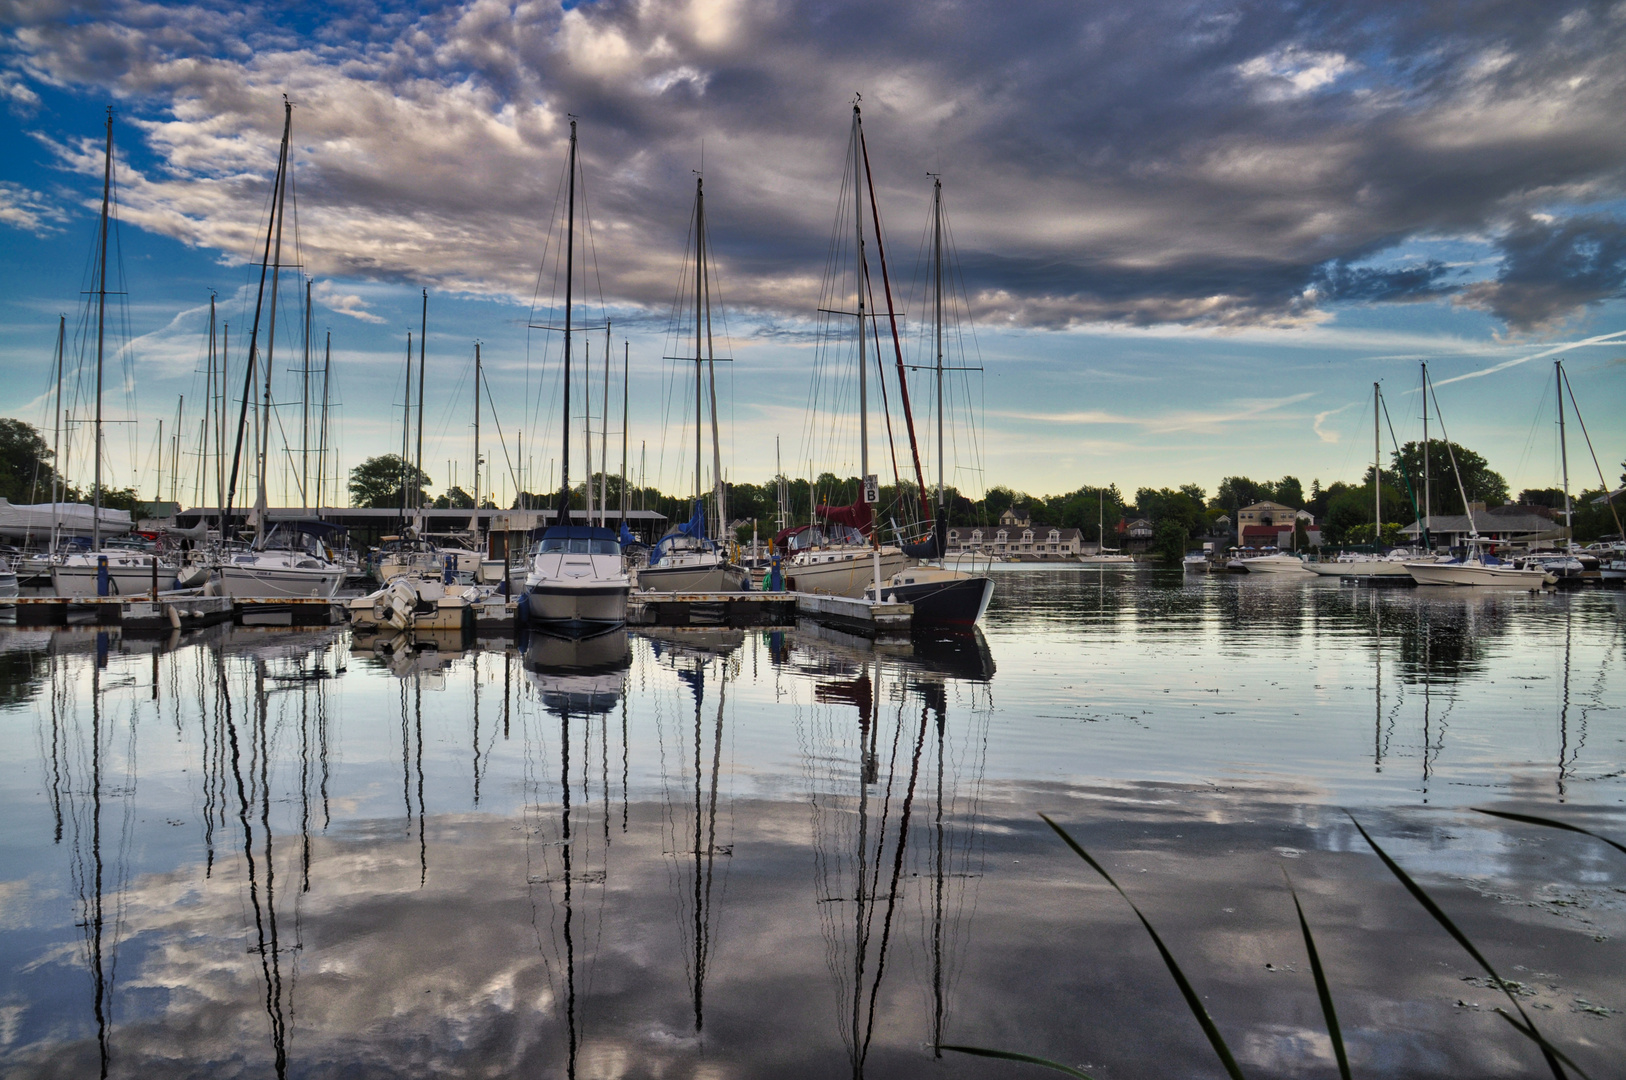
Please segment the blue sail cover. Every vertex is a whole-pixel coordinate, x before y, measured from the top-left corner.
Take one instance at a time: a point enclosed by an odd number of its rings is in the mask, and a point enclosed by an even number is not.
[[[692,515],[689,521],[676,526],[676,531],[667,535],[657,542],[651,553],[649,564],[653,566],[658,563],[663,554],[670,549],[672,541],[681,538],[702,542],[707,541],[704,504],[697,499],[693,505]]]

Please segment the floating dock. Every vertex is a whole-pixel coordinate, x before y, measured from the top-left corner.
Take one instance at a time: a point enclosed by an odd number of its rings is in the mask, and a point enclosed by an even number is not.
[[[635,592],[629,595],[627,624],[634,626],[725,626],[729,627],[791,625],[795,622],[798,594],[779,592]]]
[[[97,597],[20,597],[5,602],[5,606],[15,605],[16,621],[19,626],[62,626],[74,624],[120,625],[129,631],[165,633],[234,621],[247,626],[294,626],[333,625],[342,621],[342,601],[314,598],[238,598],[208,595],[201,589],[164,591],[133,596]]]
[[[909,633],[913,619],[913,605],[798,592],[634,592],[629,596],[628,622],[629,626],[702,627],[791,626],[800,618],[870,636]]]

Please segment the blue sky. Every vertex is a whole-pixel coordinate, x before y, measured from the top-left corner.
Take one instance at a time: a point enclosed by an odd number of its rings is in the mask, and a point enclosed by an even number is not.
[[[838,363],[811,389],[820,283],[838,211],[853,94],[859,91],[893,273],[901,294],[915,278],[933,171],[942,174],[975,341],[954,384],[949,478],[974,491],[993,482],[1042,493],[1099,483],[1216,486],[1222,476],[1357,479],[1371,455],[1371,382],[1382,382],[1401,439],[1418,435],[1417,362],[1429,361],[1451,437],[1482,452],[1516,489],[1557,483],[1551,359],[1563,356],[1609,479],[1626,456],[1626,123],[1619,108],[1626,13],[1597,5],[1157,4],[1126,6],[937,4],[877,12],[869,5],[734,2],[299,6],[258,13],[224,5],[16,2],[0,11],[0,371],[0,411],[46,425],[56,313],[78,319],[99,194],[101,119],[115,105],[126,323],[108,397],[108,452],[115,480],[153,489],[158,417],[171,435],[178,396],[186,395],[184,452],[195,450],[209,291],[232,326],[236,373],[286,94],[295,102],[295,185],[318,338],[331,329],[340,468],[399,447],[404,342],[430,289],[425,464],[438,486],[466,476],[472,453],[472,342],[480,339],[502,430],[493,490],[511,494],[520,431],[537,489],[557,452],[557,344],[526,324],[549,319],[553,224],[569,114],[579,116],[594,252],[593,320],[607,313],[630,356],[632,457],[646,445],[648,481],[674,491],[688,486],[687,391],[672,356],[670,313],[683,265],[695,170],[704,162],[714,259],[729,332],[719,387],[724,469],[734,480],[766,480],[778,445],[787,471],[857,471],[850,406]],[[298,444],[297,338],[278,338],[276,396],[287,441]],[[1571,443],[1572,488],[1597,484],[1583,442]],[[196,459],[182,458],[182,499],[190,503]],[[926,308],[902,301],[912,333]]]

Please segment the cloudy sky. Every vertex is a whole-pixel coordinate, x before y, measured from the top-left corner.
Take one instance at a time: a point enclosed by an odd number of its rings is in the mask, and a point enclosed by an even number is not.
[[[1418,361],[1429,361],[1450,435],[1482,452],[1517,488],[1557,482],[1551,360],[1563,357],[1610,479],[1626,454],[1626,41],[1626,4],[862,4],[704,0],[683,2],[248,5],[0,0],[0,366],[0,411],[47,425],[57,313],[80,321],[100,194],[104,111],[115,108],[122,287],[110,412],[109,455],[118,481],[152,485],[157,422],[186,394],[184,453],[195,451],[209,293],[233,327],[231,364],[240,372],[286,95],[293,103],[299,262],[311,277],[318,342],[331,330],[341,465],[399,447],[404,342],[430,289],[425,464],[439,486],[471,461],[473,341],[481,340],[508,462],[523,450],[538,478],[556,452],[557,336],[527,326],[549,322],[568,116],[579,118],[591,257],[589,322],[610,318],[630,357],[633,458],[646,443],[649,482],[682,489],[685,388],[674,384],[669,314],[682,270],[696,169],[702,170],[729,356],[719,384],[724,470],[741,481],[772,475],[775,435],[787,470],[856,470],[857,447],[825,430],[852,400],[814,332],[842,188],[853,97],[862,94],[866,136],[906,333],[923,329],[918,266],[933,173],[941,173],[971,322],[951,415],[950,480],[1055,492],[1093,483],[1214,485],[1226,474],[1353,480],[1371,457],[1371,383],[1382,382],[1399,438],[1418,435]],[[278,335],[279,441],[298,442],[297,336]],[[1597,483],[1584,444],[1575,444],[1571,486]],[[502,458],[491,487],[514,490]]]

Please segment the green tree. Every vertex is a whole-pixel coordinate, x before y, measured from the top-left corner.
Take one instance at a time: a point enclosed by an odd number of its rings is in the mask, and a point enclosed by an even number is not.
[[[56,473],[51,461],[53,452],[34,427],[22,420],[3,418],[0,422],[0,496],[16,503],[46,502],[51,496],[52,482]]]
[[[1263,500],[1266,496],[1267,485],[1262,485],[1245,477],[1226,477],[1222,481],[1210,505],[1214,508],[1230,513]]]
[[[1306,501],[1301,483],[1297,477],[1285,476],[1273,484],[1262,485],[1262,493],[1265,498],[1296,509],[1304,508]]]
[[[1547,488],[1545,489],[1525,489],[1520,492],[1517,501],[1520,505],[1539,506],[1551,509],[1562,509],[1564,505],[1564,492],[1558,488]]]
[[[474,509],[474,498],[460,486],[455,486],[434,500],[434,506],[439,509]]]
[[[1151,552],[1163,561],[1171,563],[1180,563],[1186,551],[1188,536],[1186,528],[1178,521],[1171,518],[1157,524],[1150,547]]]
[[[352,505],[359,507],[385,509],[403,506],[403,483],[413,505],[425,505],[430,502],[425,490],[432,482],[429,476],[396,454],[387,454],[370,458],[353,468],[350,473],[349,487]]]
[[[1508,501],[1508,486],[1504,477],[1490,469],[1487,460],[1467,447],[1430,438],[1428,456],[1431,507],[1425,510],[1430,515],[1466,513],[1450,466],[1453,456],[1469,501],[1483,502],[1488,506],[1500,506]],[[1421,442],[1409,442],[1391,455],[1391,470],[1407,474],[1421,506],[1423,496],[1423,451]],[[1370,484],[1370,468],[1365,481]]]
[[[1373,502],[1372,488],[1369,480],[1364,487],[1335,483],[1328,491],[1339,490],[1329,498],[1326,512],[1322,520],[1324,539],[1332,543],[1366,543],[1372,540]],[[1410,502],[1397,490],[1385,483],[1381,492],[1384,521],[1398,526],[1412,519]]]

